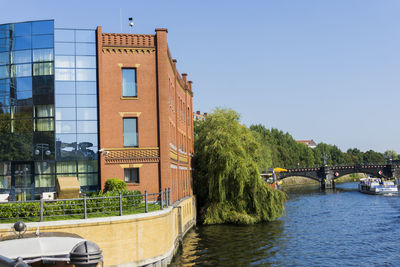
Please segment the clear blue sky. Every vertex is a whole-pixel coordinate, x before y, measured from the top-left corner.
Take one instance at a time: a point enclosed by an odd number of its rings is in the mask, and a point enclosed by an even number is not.
[[[133,17],[135,22],[134,33],[154,33],[155,27],[169,28],[168,41],[173,57],[177,59],[179,72],[187,72],[194,83],[194,109],[208,112],[217,107],[230,107],[242,114],[242,121],[247,125],[258,123],[290,132],[297,139],[313,139],[317,142],[324,142],[338,145],[343,151],[355,146],[363,151],[371,149],[382,152],[389,148],[400,152],[400,125],[399,121],[400,77],[400,1],[396,0],[319,0],[231,1],[218,0],[187,1],[170,0],[138,1],[38,0],[23,0],[7,1],[1,0],[0,23],[55,18],[57,27],[93,28],[100,24],[105,32],[120,32],[120,7],[123,15],[123,32],[128,32],[127,17]]]

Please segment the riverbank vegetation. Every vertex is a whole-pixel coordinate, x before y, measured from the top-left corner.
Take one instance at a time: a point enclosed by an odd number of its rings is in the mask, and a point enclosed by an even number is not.
[[[331,166],[335,165],[374,164],[382,164],[386,163],[388,159],[397,160],[398,156],[396,152],[392,150],[388,150],[382,153],[371,150],[363,152],[356,148],[349,149],[343,153],[337,146],[324,143],[320,143],[313,149],[302,143],[298,143],[289,133],[285,133],[277,129],[268,129],[264,126],[260,124],[250,126],[250,129],[258,139],[262,147],[263,151],[269,151],[270,155],[265,155],[259,160],[263,161],[258,164],[262,172],[268,168],[281,166],[285,168],[308,167],[320,166],[324,164],[324,158],[327,165]]]
[[[216,109],[214,113],[208,114],[204,121],[195,121],[195,134],[194,143],[195,151],[193,160],[194,168],[194,188],[198,201],[199,214],[202,221],[206,224],[230,223],[245,224],[272,221],[283,214],[286,195],[282,191],[271,189],[260,177],[260,173],[275,167],[291,168],[320,166],[324,164],[330,165],[377,164],[386,163],[388,159],[398,160],[398,156],[395,151],[389,150],[384,153],[376,152],[372,150],[361,152],[358,148],[349,149],[344,153],[335,145],[320,143],[313,149],[302,143],[298,143],[289,133],[285,133],[277,129],[268,129],[260,124],[247,127],[239,123],[239,114],[230,109]],[[350,177],[342,179],[354,180],[359,177]]]
[[[258,162],[262,156],[262,148],[249,129],[239,123],[239,115],[232,110],[217,109],[213,114],[209,114],[204,121],[197,122],[195,126],[194,188],[197,195],[200,219],[206,224],[234,223],[239,224],[250,224],[271,221],[282,215],[284,211],[284,201],[286,197],[285,193],[272,189],[260,178]]]

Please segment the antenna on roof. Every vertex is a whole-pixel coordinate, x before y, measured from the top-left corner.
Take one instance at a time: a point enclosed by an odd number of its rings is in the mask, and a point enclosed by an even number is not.
[[[129,28],[130,26],[129,31],[130,34],[134,25],[133,18],[131,17],[129,17],[128,21],[129,19]]]
[[[122,33],[122,8],[120,8],[120,33]]]

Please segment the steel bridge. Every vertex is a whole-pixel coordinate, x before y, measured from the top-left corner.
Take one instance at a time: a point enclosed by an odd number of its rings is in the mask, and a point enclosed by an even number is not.
[[[394,179],[400,176],[400,163],[388,163],[386,164],[360,164],[345,166],[326,166],[310,168],[298,168],[286,169],[287,171],[274,173],[276,180],[282,180],[288,177],[298,176],[305,177],[318,181],[323,189],[331,188],[335,188],[335,180],[345,175],[356,173],[365,173],[375,177],[382,178]]]

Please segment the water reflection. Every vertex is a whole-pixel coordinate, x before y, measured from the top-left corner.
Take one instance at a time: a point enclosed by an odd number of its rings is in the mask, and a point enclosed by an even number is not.
[[[282,220],[271,223],[247,226],[225,225],[203,226],[195,228],[189,232],[185,238],[183,247],[175,259],[170,266],[244,266],[259,265],[265,258],[267,254],[271,256],[279,251],[284,244],[278,240],[284,228]]]
[[[288,189],[289,199],[285,206],[285,215],[277,221],[272,223],[247,226],[220,225],[214,226],[199,226],[188,233],[183,242],[183,247],[175,257],[171,266],[398,266],[400,262],[400,255],[397,251],[400,229],[397,225],[400,221],[400,195],[390,196],[378,196],[363,194],[357,191],[357,183],[337,184],[336,190],[321,191],[318,186],[292,188]]]

